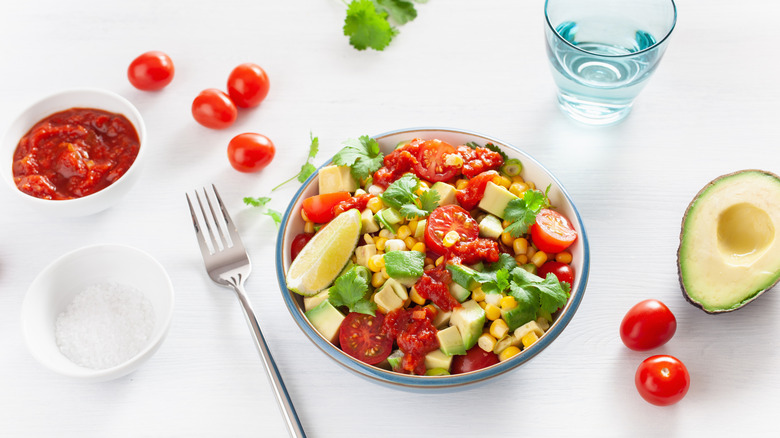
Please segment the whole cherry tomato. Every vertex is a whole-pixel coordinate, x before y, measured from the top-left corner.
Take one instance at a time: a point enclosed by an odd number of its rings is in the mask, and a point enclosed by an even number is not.
[[[650,299],[639,302],[627,312],[620,325],[620,335],[623,342],[628,348],[638,351],[644,351],[659,347],[667,342],[673,337],[677,326],[676,319],[667,306],[658,300]]]
[[[301,233],[296,235],[291,244],[291,248],[290,252],[291,256],[291,261],[294,260],[314,235],[313,233]]]
[[[172,81],[174,74],[174,66],[170,57],[165,53],[158,51],[150,51],[139,56],[132,61],[128,69],[127,74],[129,80],[133,86],[141,90],[148,91],[159,90],[166,86]]]
[[[577,234],[573,227],[567,218],[561,214],[553,210],[547,209],[541,209],[537,215],[535,223],[531,225],[530,229],[532,240],[538,249],[548,253],[557,253],[569,247],[577,239]]]
[[[464,355],[457,355],[453,357],[451,368],[452,374],[459,374],[478,370],[495,364],[499,362],[498,356],[494,353],[484,351],[480,346],[474,346]]]
[[[573,268],[568,264],[555,261],[547,261],[538,270],[538,276],[545,279],[548,273],[553,273],[560,282],[568,282],[569,285],[573,285],[575,276]]]
[[[684,364],[677,358],[667,355],[657,355],[645,359],[639,366],[635,375],[635,384],[640,395],[649,403],[659,406],[671,405],[681,400],[687,394],[690,384],[690,375]]]
[[[193,116],[197,122],[206,127],[214,129],[223,129],[232,125],[235,121],[237,117],[237,109],[235,105],[225,93],[219,90],[213,88],[204,90],[194,99],[191,110]]]
[[[275,147],[271,140],[262,134],[252,133],[244,133],[236,136],[230,141],[227,150],[227,154],[231,165],[237,170],[244,172],[256,172],[261,170],[267,166],[273,159],[275,155]]]
[[[227,87],[229,96],[238,107],[247,108],[254,107],[260,104],[265,98],[269,91],[270,83],[266,72],[258,65],[251,63],[245,63],[234,68],[228,78]]]

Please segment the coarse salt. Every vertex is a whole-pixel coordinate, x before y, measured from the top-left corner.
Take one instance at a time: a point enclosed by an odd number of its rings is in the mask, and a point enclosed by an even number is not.
[[[55,326],[55,338],[60,351],[74,363],[91,369],[104,369],[119,365],[139,353],[146,344],[154,328],[155,322],[154,310],[151,303],[145,295],[132,286],[114,283],[98,283],[88,287],[77,295],[64,312],[58,316]]]

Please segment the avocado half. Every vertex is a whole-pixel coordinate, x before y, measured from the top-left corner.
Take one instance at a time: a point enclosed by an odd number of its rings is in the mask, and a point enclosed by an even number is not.
[[[780,177],[770,172],[759,170],[743,170],[719,177],[708,184],[698,193],[689,205],[683,218],[678,253],[678,272],[683,294],[690,303],[711,314],[733,311],[749,303],[776,284],[780,278]]]

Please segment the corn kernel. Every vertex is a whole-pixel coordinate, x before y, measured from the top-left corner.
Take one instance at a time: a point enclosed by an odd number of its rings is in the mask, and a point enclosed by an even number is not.
[[[556,253],[555,260],[561,263],[570,264],[572,261],[572,255],[570,252],[566,251],[562,251],[557,254]]]
[[[440,256],[435,262],[435,266],[437,266],[441,265],[444,261],[444,256]]]
[[[488,352],[492,352],[492,351],[496,344],[497,340],[493,336],[488,333],[483,333],[478,339],[477,345],[484,351]]]
[[[424,305],[426,301],[426,299],[420,296],[415,287],[413,286],[410,291],[409,294],[410,297],[412,302],[419,305]]]
[[[509,295],[505,296],[501,299],[500,304],[501,310],[509,310],[514,308],[517,306],[517,302],[515,298],[513,296]]]
[[[496,184],[505,188],[509,188],[511,185],[511,180],[505,176],[501,175],[501,176],[496,177],[493,182]]]
[[[526,254],[518,254],[520,255],[516,255],[515,258],[516,262],[520,265],[524,265],[524,264],[528,263],[528,258]]]
[[[371,283],[374,288],[376,288],[380,287],[385,283],[386,279],[382,276],[381,272],[374,272],[371,279]]]
[[[300,214],[301,214],[301,218],[306,222],[310,222],[307,215],[306,214],[304,209],[301,209]]]
[[[374,240],[374,244],[375,244],[378,251],[383,251],[385,250],[385,246],[388,239],[384,237],[379,237]]]
[[[484,310],[486,308],[487,304],[487,303],[483,301],[480,301],[476,303]]]
[[[431,313],[434,317],[438,314],[440,310],[435,306],[433,304],[429,304],[422,307],[425,309],[429,309]]]
[[[530,260],[537,268],[542,266],[547,260],[547,254],[543,251],[537,251],[531,258]]]
[[[426,264],[424,267],[424,271],[427,271],[435,268],[436,267],[432,264]]]
[[[497,320],[502,317],[501,316],[501,309],[498,307],[492,304],[486,304],[484,308],[486,317],[488,320],[493,321]]]
[[[367,265],[368,269],[372,272],[380,272],[384,266],[384,259],[382,254],[377,254],[372,256],[368,260]]]
[[[448,248],[453,246],[454,245],[459,241],[460,241],[460,235],[457,231],[453,230],[450,230],[444,237],[442,241],[443,245]]]
[[[367,244],[373,244],[374,242],[374,241],[373,237],[369,234],[364,234],[363,239],[364,237],[364,242]]]
[[[384,204],[382,200],[380,198],[376,197],[372,197],[367,203],[367,208],[371,210],[374,214],[378,213],[383,207],[384,209]]]
[[[537,251],[538,250],[531,245],[529,245],[527,251],[526,250],[526,255],[529,259],[530,260],[534,255]]]
[[[508,246],[512,246],[515,239],[510,233],[501,233],[501,240],[504,244]]]
[[[464,163],[463,158],[459,155],[455,153],[454,153],[447,155],[444,160],[444,164],[449,167],[462,167]]]
[[[484,301],[485,299],[486,294],[485,293],[481,287],[477,287],[476,289],[472,291],[472,299],[479,302],[480,301]]]
[[[416,242],[410,250],[420,252],[424,254],[426,253],[426,247],[424,243],[422,242]]]
[[[532,345],[539,339],[536,333],[532,331],[531,331],[521,338],[521,341],[525,349]]]
[[[311,234],[315,232],[315,228],[314,223],[310,221],[306,221],[304,227],[304,233],[308,233]]]
[[[499,318],[493,321],[490,326],[490,334],[495,338],[499,339],[506,335],[509,331],[508,326],[504,320]]]
[[[457,190],[461,190],[465,188],[468,183],[468,180],[464,179],[459,179],[458,181],[457,179],[455,186]]]
[[[511,224],[512,223],[508,220],[502,220],[502,227],[505,228],[509,227]]]
[[[424,261],[424,265],[427,266],[433,266],[434,264],[434,260],[429,257],[426,257]]]
[[[408,226],[410,230],[412,235],[414,235],[416,232],[419,222],[417,219],[413,219],[409,221]]]
[[[389,275],[388,275],[385,267],[382,267],[380,272],[381,274],[384,278],[386,280],[390,278]]]
[[[379,233],[379,236],[388,239],[394,238],[394,236],[393,232],[387,229],[383,228]]]
[[[414,246],[414,245],[418,243],[417,240],[410,236],[404,239],[404,243],[406,244],[407,249],[411,250]]]
[[[518,183],[516,182],[511,184],[508,190],[514,195],[522,198],[524,193],[524,192],[528,190],[528,186],[524,183]]]
[[[516,255],[523,254],[527,253],[528,245],[528,240],[524,238],[521,237],[514,240],[512,244],[513,250]]]
[[[499,361],[502,362],[509,359],[514,356],[520,353],[521,350],[518,347],[514,346],[509,346],[500,353],[499,354]]]
[[[411,236],[412,232],[409,226],[405,225],[401,225],[398,229],[396,233],[397,238],[402,239],[402,240],[407,238],[407,237]]]
[[[513,183],[523,183],[525,182],[522,176],[518,175],[516,175],[511,178],[511,179]]]
[[[528,187],[529,185],[529,189],[535,190],[536,188],[535,183],[531,181],[529,181],[530,182],[527,182]]]

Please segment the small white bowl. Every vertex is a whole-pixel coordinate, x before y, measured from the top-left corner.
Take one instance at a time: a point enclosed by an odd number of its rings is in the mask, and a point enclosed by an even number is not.
[[[96,245],[82,248],[64,255],[47,266],[35,279],[27,291],[22,308],[22,329],[30,352],[41,364],[58,373],[83,381],[105,381],[123,376],[135,370],[155,353],[162,343],[167,333],[173,313],[174,301],[174,292],[172,284],[164,268],[148,254],[136,248],[118,245]],[[55,321],[81,291],[96,283],[115,283],[133,287],[144,294],[154,308],[155,324],[145,346],[133,357],[119,365],[104,369],[92,369],[78,365],[64,355],[56,343],[55,334]]]
[[[27,108],[11,123],[0,141],[0,174],[18,198],[20,204],[25,204],[33,210],[55,217],[72,217],[88,215],[101,211],[111,206],[126,194],[139,177],[146,148],[146,129],[140,113],[128,100],[112,92],[99,89],[75,89],[57,93],[42,99]],[[37,198],[19,190],[13,179],[13,156],[20,140],[37,122],[52,114],[72,108],[93,108],[124,115],[134,126],[138,134],[140,145],[138,155],[126,173],[111,185],[97,192],[80,198],[68,200],[49,200]]]

